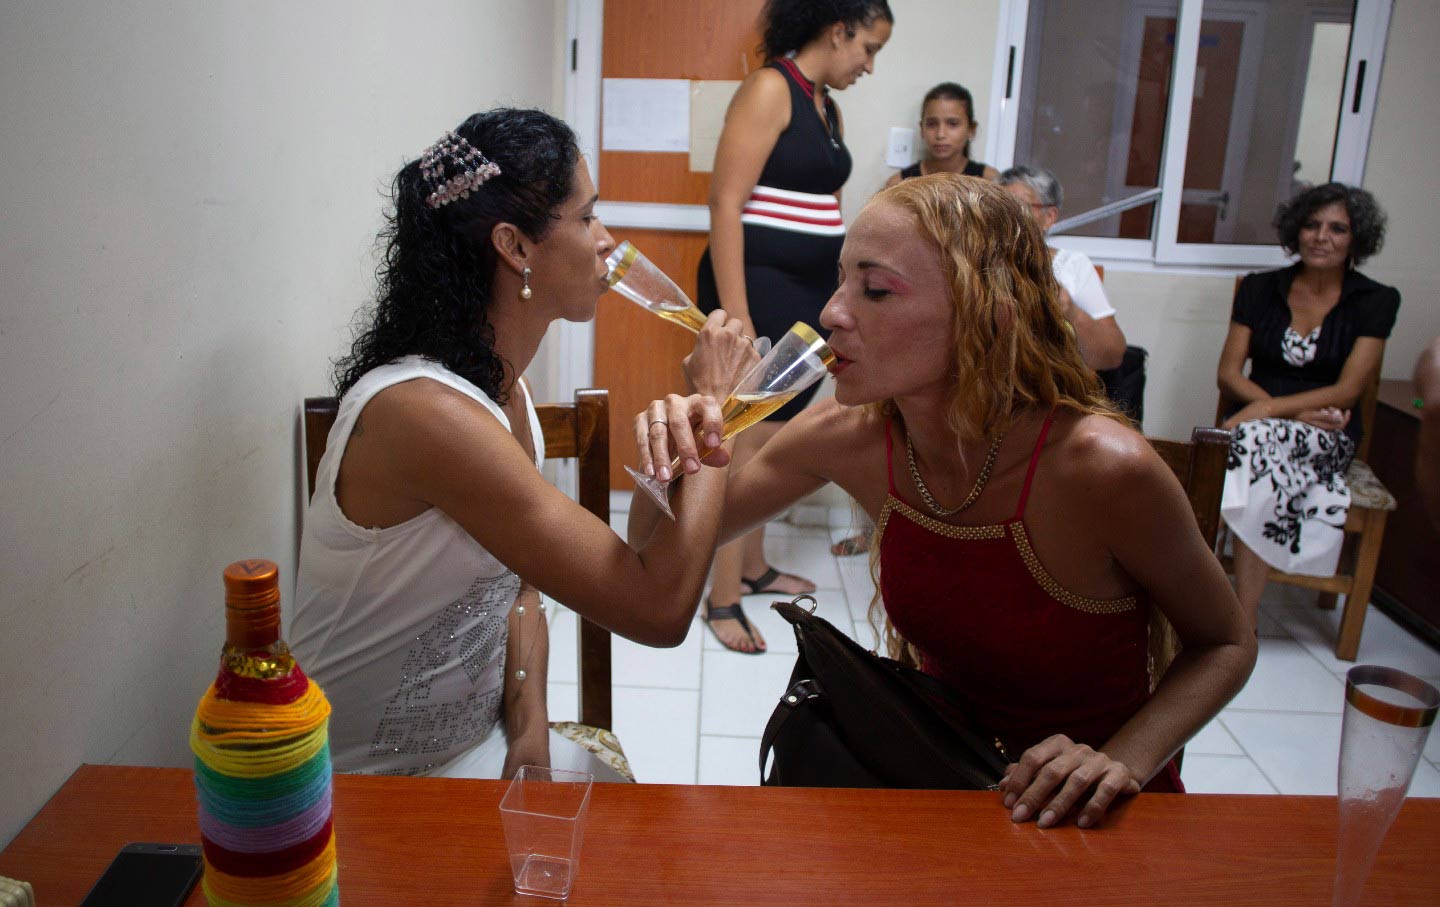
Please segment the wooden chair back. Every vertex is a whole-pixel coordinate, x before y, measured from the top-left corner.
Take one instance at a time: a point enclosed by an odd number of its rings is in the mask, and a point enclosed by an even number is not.
[[[545,459],[574,458],[578,462],[578,503],[609,525],[609,416],[608,391],[601,389],[577,390],[574,402],[535,405],[545,441]],[[579,621],[579,722],[603,729],[612,729],[611,653],[610,632],[582,617]],[[335,397],[315,397],[304,400],[304,438],[308,496],[313,496],[318,465],[325,451],[329,433],[339,408]]]
[[[1374,370],[1367,380],[1354,409],[1359,416],[1365,431],[1356,450],[1356,458],[1363,461],[1368,459],[1370,444],[1378,400],[1378,394],[1383,362],[1383,341],[1382,350]],[[1235,402],[1222,391],[1218,393],[1215,421],[1216,426],[1221,424],[1230,410],[1235,407]],[[1238,293],[1240,285],[1246,274],[1235,277],[1234,291]]]
[[[1220,506],[1230,445],[1230,432],[1216,428],[1195,427],[1189,442],[1146,437],[1148,441],[1174,473],[1186,491],[1202,535],[1209,547],[1214,549],[1220,526]]]

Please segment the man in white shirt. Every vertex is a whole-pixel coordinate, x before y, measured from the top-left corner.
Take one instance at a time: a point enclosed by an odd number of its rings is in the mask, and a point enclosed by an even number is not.
[[[1116,368],[1121,364],[1126,348],[1126,339],[1115,319],[1116,311],[1109,302],[1094,265],[1084,253],[1051,247],[1052,267],[1064,294],[1065,315],[1073,327],[1084,361],[1098,372]],[[1053,173],[1039,168],[1018,165],[1003,172],[997,181],[1028,208],[1046,233],[1059,220],[1059,210],[1063,200],[1063,190]]]

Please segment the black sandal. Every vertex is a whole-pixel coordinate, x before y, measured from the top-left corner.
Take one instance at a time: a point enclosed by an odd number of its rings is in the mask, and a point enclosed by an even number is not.
[[[754,655],[763,654],[765,650],[756,638],[752,627],[739,603],[721,607],[716,607],[707,599],[703,607],[702,621],[707,625],[724,648],[741,654]],[[730,645],[716,633],[711,622],[717,619],[732,619],[737,621],[745,631],[754,647],[750,652]]]
[[[798,594],[809,594],[815,592],[815,584],[811,581],[797,575],[784,573],[773,567],[767,567],[766,571],[753,580],[741,577],[740,582],[749,589],[744,594],[761,594],[778,592],[782,595],[791,596]],[[808,592],[783,592],[775,588],[772,584],[782,576],[790,576],[797,580],[808,584],[813,588]]]

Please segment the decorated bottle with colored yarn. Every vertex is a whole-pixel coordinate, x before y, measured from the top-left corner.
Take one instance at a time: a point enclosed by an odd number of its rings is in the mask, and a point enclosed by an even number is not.
[[[278,905],[289,907],[328,907],[339,903],[335,842],[331,811],[331,767],[328,737],[330,707],[321,689],[302,672],[280,635],[279,567],[267,560],[253,559],[235,562],[224,570],[226,636],[218,676],[201,700],[191,727],[190,744],[196,757],[195,776],[205,867],[202,886],[211,907]]]

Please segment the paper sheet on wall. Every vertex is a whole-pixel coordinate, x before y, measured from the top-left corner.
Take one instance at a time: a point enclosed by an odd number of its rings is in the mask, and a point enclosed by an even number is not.
[[[712,172],[716,150],[728,107],[741,82],[736,80],[705,80],[690,82],[690,126],[689,145],[690,153],[689,170],[693,172]]]
[[[686,80],[652,79],[604,79],[602,93],[602,149],[609,151],[685,152],[689,149],[690,125],[690,82]]]

